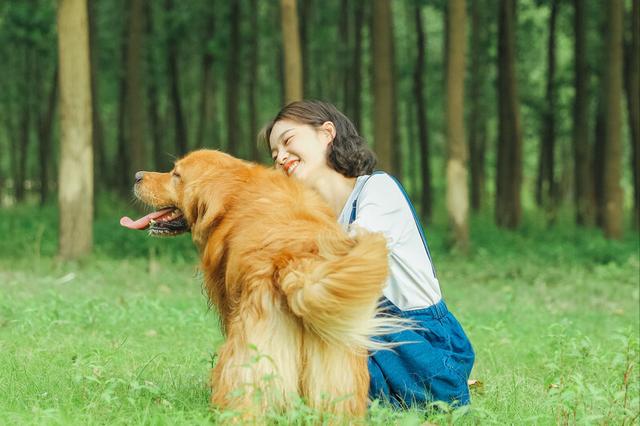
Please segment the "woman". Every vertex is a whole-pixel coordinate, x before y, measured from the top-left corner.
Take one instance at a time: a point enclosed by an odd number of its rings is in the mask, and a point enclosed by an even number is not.
[[[442,401],[455,405],[464,405],[470,402],[467,380],[474,362],[474,353],[469,341],[457,320],[448,310],[443,299],[423,232],[410,200],[398,182],[387,173],[373,172],[376,160],[349,119],[332,105],[316,101],[298,101],[285,106],[261,132],[260,139],[270,149],[275,167],[319,192],[336,212],[340,224],[348,231],[356,225],[373,232],[382,232],[388,240],[390,272],[382,303],[388,313],[412,320],[419,325],[418,329],[380,336],[380,340],[388,342],[406,342],[395,347],[393,351],[383,350],[371,354],[368,361],[370,376],[370,397],[388,400],[395,406],[423,405],[433,401]]]

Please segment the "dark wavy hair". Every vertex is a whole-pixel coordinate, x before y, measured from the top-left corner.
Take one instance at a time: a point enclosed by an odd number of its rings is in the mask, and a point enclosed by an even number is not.
[[[262,129],[258,136],[258,143],[270,149],[269,140],[273,126],[278,121],[286,119],[318,128],[324,123],[328,121],[332,122],[336,131],[335,138],[329,146],[327,152],[327,164],[332,168],[346,177],[355,177],[372,173],[376,164],[376,157],[372,150],[368,147],[365,141],[358,133],[353,123],[333,105],[325,102],[314,100],[303,100],[290,103],[280,110],[276,116]]]

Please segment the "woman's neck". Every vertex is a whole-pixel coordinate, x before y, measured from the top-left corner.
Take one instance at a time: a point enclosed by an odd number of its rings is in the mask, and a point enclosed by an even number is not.
[[[314,181],[312,187],[317,190],[320,194],[329,204],[336,214],[338,216],[339,216],[355,185],[356,178],[348,178],[333,170],[330,170],[317,177]]]

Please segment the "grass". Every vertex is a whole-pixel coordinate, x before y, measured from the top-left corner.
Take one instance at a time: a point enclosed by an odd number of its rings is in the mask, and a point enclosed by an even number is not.
[[[0,211],[0,361],[0,424],[209,424],[233,418],[235,414],[212,411],[209,405],[208,374],[221,339],[214,310],[209,310],[201,288],[195,252],[188,237],[150,240],[143,234],[122,229],[116,224],[120,214],[132,209],[112,201],[99,204],[94,254],[82,261],[63,263],[55,259],[57,218],[55,208],[17,207]],[[624,241],[608,242],[596,231],[580,230],[563,221],[550,230],[532,220],[515,233],[498,230],[482,216],[473,221],[473,252],[466,258],[446,250],[444,227],[437,222],[426,231],[447,303],[464,326],[476,350],[477,360],[472,377],[483,384],[472,388],[473,405],[453,412],[444,406],[437,410],[396,412],[376,402],[369,411],[368,423],[411,425],[425,423],[456,424],[638,424],[640,384],[639,376],[640,300],[638,238],[630,231]],[[271,413],[267,421],[278,424],[321,424],[322,419],[302,405],[288,414]]]

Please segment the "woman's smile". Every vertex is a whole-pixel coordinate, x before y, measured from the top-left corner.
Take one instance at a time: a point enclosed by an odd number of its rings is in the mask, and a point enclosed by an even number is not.
[[[297,168],[300,161],[301,160],[295,159],[293,159],[286,162],[283,167],[284,170],[288,176],[291,176]]]

